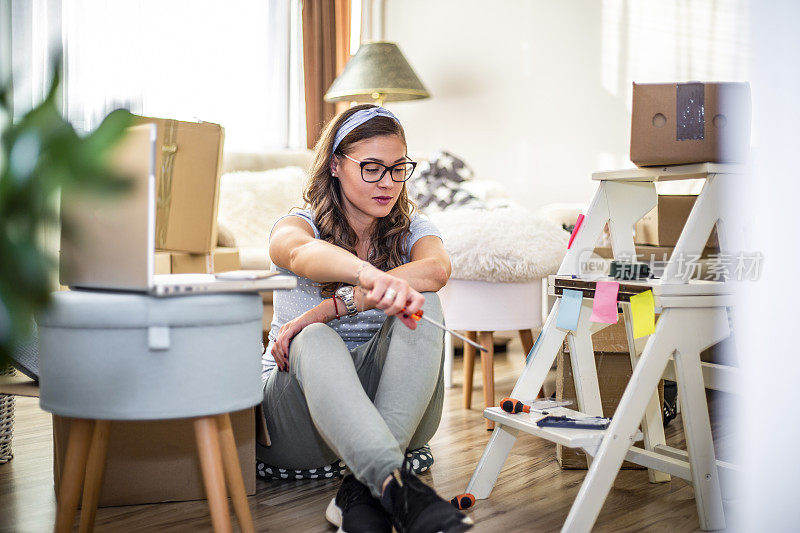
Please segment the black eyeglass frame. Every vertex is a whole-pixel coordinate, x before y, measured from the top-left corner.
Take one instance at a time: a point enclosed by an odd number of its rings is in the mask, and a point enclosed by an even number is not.
[[[343,153],[339,154],[352,161],[360,165],[361,174],[362,180],[368,183],[377,183],[381,181],[388,171],[393,182],[402,183],[408,181],[413,174],[418,163],[410,160],[394,164],[388,166],[376,161],[359,161]],[[375,180],[370,180],[366,179],[363,173],[364,167],[369,164],[375,164],[380,166],[384,169],[379,178]],[[402,165],[407,165],[409,164],[412,166],[410,171],[404,180],[398,180],[394,179],[392,171],[396,168]]]

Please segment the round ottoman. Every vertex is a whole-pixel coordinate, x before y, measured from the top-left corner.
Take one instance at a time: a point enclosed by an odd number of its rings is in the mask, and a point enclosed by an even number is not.
[[[252,523],[228,413],[248,408],[261,403],[260,356],[262,303],[258,294],[221,294],[157,298],[139,294],[93,291],[67,291],[54,293],[52,306],[38,318],[40,350],[40,404],[43,410],[72,419],[58,497],[56,531],[71,531],[79,495],[83,486],[81,529],[92,527],[101,483],[111,421],[193,418],[198,452],[214,530],[231,530],[227,504],[226,481],[242,531],[253,531]]]

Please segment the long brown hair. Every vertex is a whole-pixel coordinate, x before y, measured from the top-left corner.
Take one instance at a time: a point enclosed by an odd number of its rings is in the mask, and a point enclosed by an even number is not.
[[[355,254],[358,237],[348,221],[344,210],[343,195],[339,180],[331,174],[330,165],[334,138],[341,125],[355,112],[376,106],[365,104],[352,107],[332,119],[324,128],[314,150],[314,158],[311,166],[309,183],[304,192],[303,199],[314,214],[314,222],[318,229],[321,239]],[[377,268],[386,271],[401,265],[403,256],[409,251],[405,249],[410,229],[411,216],[416,206],[408,198],[406,187],[404,183],[395,204],[388,215],[377,219],[370,236],[370,245],[367,260]],[[377,116],[357,127],[342,139],[337,149],[336,154],[347,154],[352,145],[360,141],[377,136],[396,135],[406,144],[404,130],[398,122],[389,117]],[[321,284],[321,295],[328,298],[344,283],[330,282]]]

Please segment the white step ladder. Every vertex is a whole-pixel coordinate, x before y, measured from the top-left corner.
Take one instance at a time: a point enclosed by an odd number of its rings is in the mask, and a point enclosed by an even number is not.
[[[615,259],[634,258],[633,225],[657,204],[655,181],[705,178],[705,182],[661,279],[620,283],[619,301],[623,308],[633,373],[607,430],[584,430],[537,427],[535,414],[508,414],[498,408],[485,409],[484,416],[498,423],[465,491],[476,499],[487,499],[520,430],[569,447],[581,448],[594,459],[561,531],[590,532],[624,459],[647,467],[651,483],[669,481],[670,474],[690,481],[694,486],[700,526],[704,531],[725,528],[720,477],[737,473],[732,465],[716,460],[705,394],[705,387],[736,391],[737,369],[700,362],[699,352],[729,336],[728,309],[732,307],[732,283],[682,280],[680,258],[698,256],[716,223],[721,251],[730,251],[733,238],[726,222],[733,219],[720,210],[720,194],[723,184],[743,172],[739,166],[705,163],[669,167],[632,169],[594,174],[600,185],[583,222],[556,276],[550,276],[548,293],[558,297],[510,397],[526,401],[536,397],[565,337],[569,343],[579,412],[577,416],[603,416],[591,334],[608,325],[590,322],[595,282],[580,279],[580,263],[593,248],[608,221]],[[657,389],[658,382],[665,374],[678,382],[687,452],[666,446]],[[652,289],[656,307],[662,309],[655,333],[647,338],[633,339],[629,296]],[[555,327],[564,288],[584,291],[576,332],[570,332]],[[644,448],[632,447],[633,442],[643,437]]]

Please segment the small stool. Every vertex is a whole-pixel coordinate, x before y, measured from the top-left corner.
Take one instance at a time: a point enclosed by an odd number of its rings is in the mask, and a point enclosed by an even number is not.
[[[258,405],[263,398],[260,378],[261,298],[256,294],[221,294],[157,298],[138,294],[91,291],[67,291],[54,293],[52,306],[38,319],[40,346],[40,404],[43,410],[72,419],[58,497],[55,531],[71,531],[79,496],[83,487],[80,531],[92,531],[104,469],[111,421],[153,420],[193,418],[201,468],[214,531],[232,531],[227,504],[226,481],[242,532],[254,530],[228,413]]]
[[[438,293],[442,303],[446,326],[452,329],[465,332],[468,339],[476,341],[489,351],[481,353],[481,361],[485,407],[495,406],[494,391],[494,370],[493,331],[518,330],[525,355],[529,353],[534,344],[532,328],[538,329],[542,323],[542,289],[541,280],[515,283],[501,283],[471,280],[451,279]],[[464,342],[464,378],[463,405],[468,410],[471,406],[475,348]],[[446,384],[451,384],[453,350],[450,336],[446,334],[445,367]],[[486,419],[487,430],[494,428],[494,422]]]

